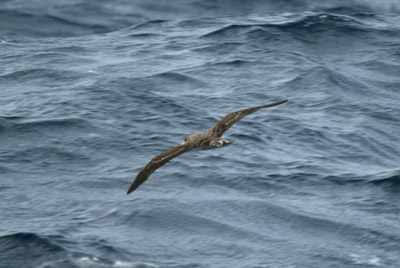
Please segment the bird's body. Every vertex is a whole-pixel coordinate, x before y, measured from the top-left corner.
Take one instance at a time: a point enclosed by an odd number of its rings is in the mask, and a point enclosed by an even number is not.
[[[192,147],[194,148],[192,149],[205,149],[223,147],[228,145],[232,143],[233,142],[227,141],[227,140],[220,137],[216,137],[207,132],[203,133],[197,134],[194,134],[186,137],[184,142],[181,144],[187,144],[187,146]]]
[[[230,113],[204,133],[190,135],[186,137],[184,142],[178,146],[158,155],[151,160],[139,173],[131,185],[127,193],[129,194],[142,184],[155,170],[162,166],[170,160],[186,152],[196,149],[203,149],[224,147],[233,143],[221,137],[230,127],[244,117],[261,109],[279,105],[288,101],[286,100],[266,105],[249,108]]]

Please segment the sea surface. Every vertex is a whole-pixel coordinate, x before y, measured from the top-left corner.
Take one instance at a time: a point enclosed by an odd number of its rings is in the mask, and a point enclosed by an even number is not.
[[[399,268],[400,263],[400,2],[385,0],[334,1],[294,0],[277,1],[201,0],[116,0],[112,1],[60,0],[2,0],[0,4],[0,268],[104,268],[108,267],[139,268],[326,268]],[[214,150],[192,151],[174,159],[158,170],[139,188],[129,196],[126,191],[140,169],[156,155],[181,143],[187,135],[205,131],[229,112],[285,99],[290,101],[278,107],[261,110],[243,119],[226,132],[224,137],[234,141],[233,145]]]

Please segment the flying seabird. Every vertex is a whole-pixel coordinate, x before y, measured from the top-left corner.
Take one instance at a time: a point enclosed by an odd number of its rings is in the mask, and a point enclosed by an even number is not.
[[[145,182],[154,171],[162,166],[172,159],[186,152],[196,149],[203,149],[224,147],[233,143],[221,137],[230,127],[243,118],[261,109],[276,106],[286,102],[289,100],[285,100],[267,105],[258,106],[237,111],[230,113],[204,133],[190,135],[186,137],[183,143],[178,146],[173,148],[154,157],[138,174],[128,190],[127,194],[129,194],[139,187],[144,182]]]

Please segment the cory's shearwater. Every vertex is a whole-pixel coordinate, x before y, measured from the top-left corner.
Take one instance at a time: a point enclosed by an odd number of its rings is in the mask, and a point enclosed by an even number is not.
[[[141,170],[131,185],[127,193],[128,195],[141,185],[154,171],[162,166],[170,160],[184,153],[194,149],[200,149],[217,148],[226,146],[233,143],[221,137],[231,126],[246,116],[255,112],[261,109],[276,106],[287,102],[288,100],[282,101],[266,105],[249,108],[230,113],[204,133],[190,135],[186,137],[183,143],[178,146],[156,156]]]

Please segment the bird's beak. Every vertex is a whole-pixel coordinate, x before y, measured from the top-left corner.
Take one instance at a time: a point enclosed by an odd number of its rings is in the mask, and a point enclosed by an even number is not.
[[[224,147],[229,145],[233,143],[232,141],[224,140],[223,143],[224,144],[220,147]]]
[[[185,145],[187,143],[185,141],[180,144],[181,145]]]

